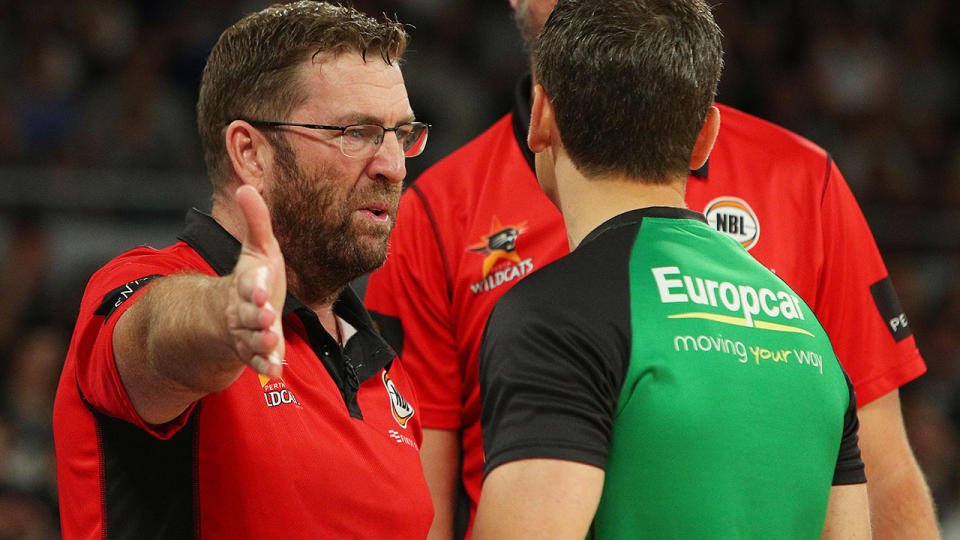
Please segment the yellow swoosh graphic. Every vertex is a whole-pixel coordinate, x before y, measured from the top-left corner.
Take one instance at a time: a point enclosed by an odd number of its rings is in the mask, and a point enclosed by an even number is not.
[[[711,320],[717,322],[739,326],[748,326],[745,318],[701,312],[686,313],[676,314],[668,316],[669,319],[680,319],[693,318]],[[814,335],[804,329],[781,324],[762,321],[754,321],[754,327],[764,329],[792,333],[801,333],[812,337]]]

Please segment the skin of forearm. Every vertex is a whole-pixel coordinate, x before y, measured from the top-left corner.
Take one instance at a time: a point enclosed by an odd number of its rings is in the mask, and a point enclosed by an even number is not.
[[[891,538],[929,539],[939,538],[939,534],[934,504],[922,472],[912,452],[904,425],[898,390],[893,391],[857,409],[860,420],[860,446],[868,480],[867,487],[874,538],[880,539]]]
[[[245,366],[237,355],[227,328],[225,312],[230,284],[228,278],[216,278],[200,274],[180,274],[157,279],[139,300],[121,316],[114,333],[114,352],[119,375],[136,410],[146,422],[159,425],[175,418],[193,402],[207,394],[224,389],[237,379]]]
[[[177,384],[185,389],[204,394],[224,389],[237,378],[245,365],[237,355],[227,328],[225,317],[229,284],[228,278],[216,278],[200,274],[172,275],[157,284],[161,286],[150,303],[144,337],[146,360],[159,377]]]
[[[874,539],[896,539],[900,538],[923,539],[939,539],[940,535],[931,496],[918,465],[913,462],[904,464],[897,471],[889,471],[879,479],[869,481],[868,486],[873,534]]]

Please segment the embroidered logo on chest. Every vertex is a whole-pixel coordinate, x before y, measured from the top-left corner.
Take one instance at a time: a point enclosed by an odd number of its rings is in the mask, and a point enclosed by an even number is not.
[[[395,384],[390,378],[386,370],[382,370],[382,380],[389,397],[392,415],[396,421],[401,427],[406,428],[407,423],[414,413],[413,407],[403,398]]]
[[[527,274],[533,269],[533,258],[522,259],[516,248],[516,242],[520,234],[524,232],[526,221],[515,225],[503,226],[495,215],[491,224],[490,233],[482,236],[480,242],[468,246],[467,251],[483,255],[481,280],[471,284],[470,289],[476,295],[490,290]]]

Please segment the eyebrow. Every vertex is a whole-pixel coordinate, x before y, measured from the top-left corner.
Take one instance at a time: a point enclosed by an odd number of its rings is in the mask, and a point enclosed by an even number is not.
[[[337,121],[343,123],[343,125],[358,124],[370,124],[383,125],[380,117],[362,113],[347,113],[347,114],[340,116]],[[396,125],[398,125],[415,121],[415,115],[411,113],[401,119]]]

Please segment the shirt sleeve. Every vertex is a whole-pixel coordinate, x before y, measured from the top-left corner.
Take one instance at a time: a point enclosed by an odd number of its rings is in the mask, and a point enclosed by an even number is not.
[[[116,324],[123,314],[145,294],[156,280],[175,271],[169,264],[160,263],[158,257],[120,256],[95,274],[87,284],[69,353],[76,362],[76,384],[86,405],[106,415],[132,423],[156,437],[165,439],[170,437],[186,423],[192,407],[176,419],[161,426],[149,425],[137,414],[119,376],[114,356],[112,339]]]
[[[386,264],[370,276],[365,295],[365,303],[381,334],[395,350],[417,388],[421,406],[423,428],[455,429],[460,427],[461,397],[463,382],[452,323],[449,263],[441,250],[437,223],[428,203],[414,186],[403,194]]]
[[[552,296],[542,296],[535,301],[517,293],[530,283],[524,282],[505,294],[491,314],[480,349],[480,388],[482,400],[482,427],[485,456],[484,475],[506,462],[535,458],[561,459],[605,467],[619,394],[626,371],[627,355],[616,347],[625,340],[613,337],[593,320],[588,313],[562,305],[553,289]]]
[[[827,179],[822,197],[821,210],[825,254],[821,281],[815,304],[816,315],[828,333],[838,358],[853,382],[861,407],[925,373],[926,367],[917,348],[909,326],[867,223],[853,195],[833,160],[828,162]]]
[[[865,468],[858,444],[858,436],[859,422],[857,414],[857,403],[851,380],[844,374],[849,392],[849,404],[845,415],[843,432],[832,484],[839,485],[866,483]]]

